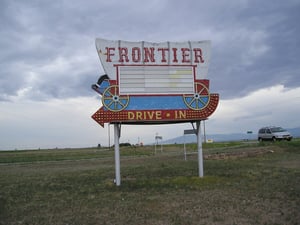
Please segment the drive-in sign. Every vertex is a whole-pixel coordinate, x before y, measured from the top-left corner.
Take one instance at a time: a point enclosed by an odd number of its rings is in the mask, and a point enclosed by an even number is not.
[[[97,51],[106,75],[100,77],[97,83],[92,86],[102,97],[102,107],[91,117],[95,120],[102,126],[106,123],[113,123],[136,124],[147,123],[151,124],[158,123],[197,121],[208,118],[215,110],[218,104],[219,98],[218,94],[209,92],[209,80],[206,79],[210,58],[210,41],[182,42],[165,42],[161,43],[141,42],[113,41],[102,39],[96,39],[96,45]]]
[[[219,100],[219,95],[209,91],[209,80],[206,79],[210,58],[210,41],[186,42],[165,42],[161,43],[141,42],[113,41],[102,39],[96,39],[96,48],[103,67],[106,74],[101,76],[96,84],[92,85],[92,88],[101,95],[102,107],[91,117],[102,126],[106,123],[114,123],[115,157],[115,165],[116,177],[115,181],[117,186],[121,185],[120,166],[120,158],[119,143],[121,124],[154,124],[188,122],[196,122],[197,127],[193,129],[197,135],[198,151],[199,177],[203,177],[203,165],[201,133],[200,125],[202,120],[206,119],[216,110]]]

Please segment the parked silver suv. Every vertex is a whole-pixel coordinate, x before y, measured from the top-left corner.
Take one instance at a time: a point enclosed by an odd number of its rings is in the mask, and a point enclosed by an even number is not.
[[[285,140],[289,141],[292,140],[293,137],[292,136],[289,132],[284,129],[280,127],[272,126],[268,126],[270,127],[264,127],[260,129],[259,128],[258,137],[258,141],[269,140],[274,140],[272,141],[281,140]]]

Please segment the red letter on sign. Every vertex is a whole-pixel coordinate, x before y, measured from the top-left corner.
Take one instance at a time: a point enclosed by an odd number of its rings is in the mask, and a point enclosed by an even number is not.
[[[128,53],[128,49],[124,47],[120,47],[118,48],[119,50],[119,62],[124,62],[124,58],[125,56],[125,61],[128,62],[129,62]]]
[[[115,48],[110,48],[106,47],[106,55],[107,57],[106,62],[112,62],[112,61],[110,57],[115,55],[114,54],[114,53],[109,52],[112,50],[113,50],[114,52]]]
[[[177,57],[177,48],[172,48],[173,52],[173,63],[177,63],[178,62]]]
[[[159,49],[157,50],[162,52],[162,57],[161,62],[167,62],[166,58],[165,57],[165,52],[170,50],[167,48],[157,48]]]
[[[144,62],[148,62],[152,61],[150,62],[155,62],[154,53],[154,47],[149,47],[151,48],[144,48]]]
[[[204,61],[202,57],[202,50],[200,48],[197,48],[193,49],[195,58],[194,62],[197,63],[203,63]]]
[[[181,48],[182,54],[182,63],[190,63],[190,58],[189,60],[190,54],[190,49],[188,48]]]
[[[132,50],[132,58],[133,62],[140,62],[141,58],[141,53],[140,48],[136,47],[133,47]]]

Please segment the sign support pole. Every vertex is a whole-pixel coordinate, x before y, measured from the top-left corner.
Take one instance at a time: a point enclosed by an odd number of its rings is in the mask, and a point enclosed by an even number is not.
[[[185,139],[185,135],[184,137],[184,156],[185,162],[187,160],[186,151],[186,146]]]
[[[198,154],[198,163],[199,173],[199,177],[203,177],[204,176],[203,169],[203,156],[202,145],[201,128],[201,121],[197,121],[196,123],[197,127],[197,138]]]
[[[120,186],[121,184],[120,167],[120,158],[119,143],[120,133],[121,125],[119,124],[114,124],[114,136],[115,154],[115,182],[116,186]]]

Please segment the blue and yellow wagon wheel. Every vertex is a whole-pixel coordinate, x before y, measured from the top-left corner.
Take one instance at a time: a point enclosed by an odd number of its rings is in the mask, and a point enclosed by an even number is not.
[[[127,107],[129,103],[129,97],[128,95],[120,96],[119,93],[119,89],[118,85],[111,85],[113,86],[109,86],[103,93],[102,98],[102,102],[105,107],[109,110],[112,111],[117,112],[121,111]]]
[[[204,84],[200,83],[195,83],[195,93],[193,94],[189,94],[183,95],[183,98],[184,102],[187,106],[189,108],[193,110],[200,110],[205,108],[208,104],[210,100],[209,90],[208,89]]]

